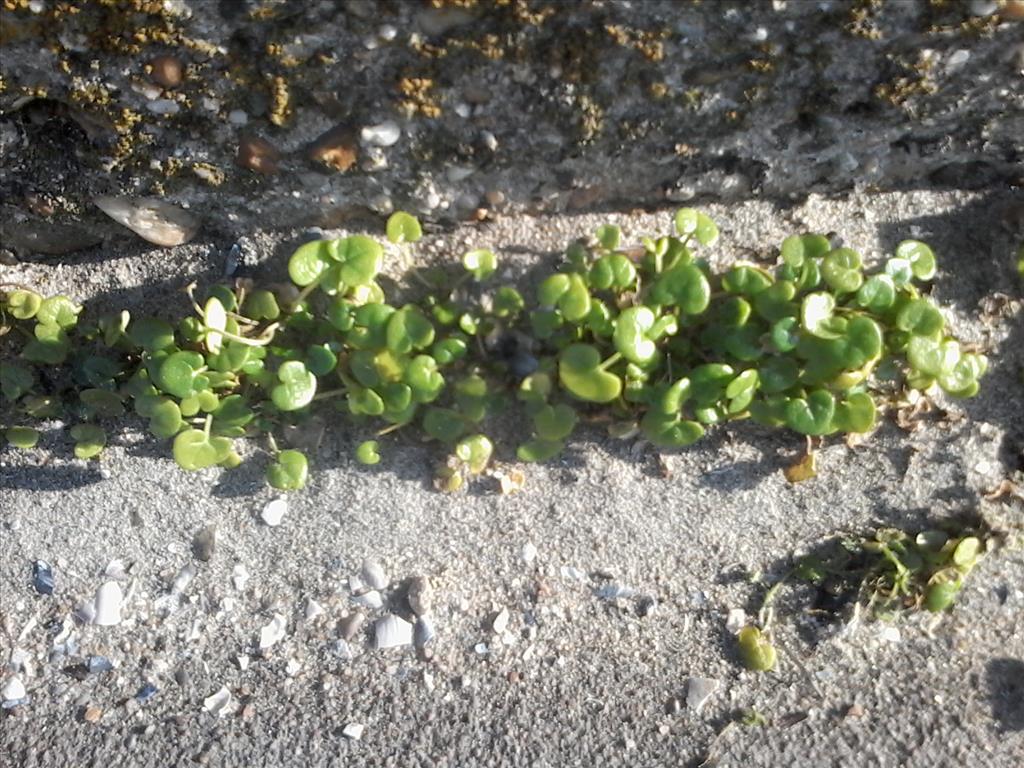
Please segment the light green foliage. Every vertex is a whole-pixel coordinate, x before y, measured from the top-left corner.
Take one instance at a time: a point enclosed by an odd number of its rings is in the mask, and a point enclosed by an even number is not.
[[[776,267],[740,262],[716,274],[702,256],[720,238],[716,224],[699,210],[681,209],[669,234],[643,237],[632,247],[612,223],[569,245],[560,269],[541,280],[532,303],[512,285],[489,286],[499,261],[490,249],[469,250],[458,264],[417,270],[430,294],[398,307],[390,304],[377,278],[385,257],[383,245],[365,234],[305,243],[287,261],[291,286],[212,285],[192,315],[170,322],[121,313],[79,323],[88,313],[67,296],[45,298],[21,286],[0,295],[0,341],[12,348],[0,372],[4,424],[72,415],[99,422],[130,410],[145,418],[156,438],[173,441],[173,456],[184,469],[237,465],[232,439],[264,434],[274,459],[266,472],[269,483],[286,491],[303,487],[308,469],[305,455],[276,443],[318,410],[326,421],[349,419],[385,432],[414,427],[453,451],[437,483],[448,491],[486,469],[494,448],[485,432],[490,417],[512,403],[530,430],[516,452],[523,461],[545,461],[561,453],[583,415],[598,416],[598,407],[660,448],[679,449],[699,440],[714,424],[745,418],[815,436],[872,431],[883,399],[872,378],[880,366],[896,374],[903,389],[941,389],[955,397],[973,396],[988,365],[984,356],[965,351],[949,334],[941,309],[922,294],[916,282],[935,278],[936,255],[923,243],[905,240],[879,270],[866,270],[862,255],[811,232],[785,238]],[[417,219],[397,212],[387,221],[387,240],[405,249],[423,236]],[[105,441],[100,425],[90,423],[78,427],[78,455],[96,455]],[[362,463],[379,462],[379,441],[367,440],[355,452]],[[65,382],[53,388],[54,374],[45,369],[58,365]],[[28,443],[30,433],[16,428],[12,442]]]

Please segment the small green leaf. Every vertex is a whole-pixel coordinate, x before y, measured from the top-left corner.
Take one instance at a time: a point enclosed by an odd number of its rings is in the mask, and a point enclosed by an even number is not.
[[[588,274],[588,280],[593,287],[599,290],[606,290],[610,289],[623,290],[631,286],[636,278],[636,269],[630,260],[625,255],[614,253],[600,257],[593,265]]]
[[[884,274],[872,276],[858,289],[856,301],[858,305],[876,313],[882,313],[892,307],[895,302],[896,294],[895,282],[891,276]]]
[[[738,634],[739,653],[744,666],[748,669],[754,671],[769,671],[775,666],[777,655],[775,648],[757,627],[745,626]]]
[[[76,442],[74,453],[77,458],[84,459],[92,458],[98,455],[106,444],[106,435],[103,429],[93,424],[79,424],[72,427],[70,431],[72,437]]]
[[[33,318],[37,313],[43,302],[43,297],[32,291],[19,289],[6,294],[5,301],[6,308],[15,319],[26,320]]]
[[[834,396],[826,390],[816,389],[805,398],[794,398],[788,403],[786,411],[786,422],[790,428],[802,434],[816,436],[827,434],[831,428],[836,405]]]
[[[863,285],[862,262],[861,256],[854,250],[847,248],[841,248],[829,252],[824,256],[821,266],[821,274],[828,285],[837,293],[854,293]]]
[[[833,312],[835,308],[835,300],[832,294],[824,292],[818,292],[805,295],[801,308],[801,324],[804,329],[813,335],[825,339],[839,338],[842,334],[833,321]]]
[[[131,321],[128,327],[128,336],[132,343],[143,348],[148,352],[156,353],[174,346],[174,331],[170,324],[158,318],[146,317]]]
[[[302,489],[306,482],[308,474],[308,462],[304,454],[296,450],[288,449],[278,453],[273,463],[269,465],[266,471],[266,479],[271,486],[279,490],[289,491]]]
[[[517,452],[517,456],[521,461],[532,462],[545,462],[558,455],[563,450],[565,446],[564,442],[558,441],[548,441],[540,439],[535,439],[526,442],[518,447]]]
[[[290,258],[288,266],[289,277],[297,286],[304,287],[319,281],[331,266],[331,246],[334,241],[316,240],[301,245]]]
[[[869,394],[861,392],[852,394],[844,400],[837,404],[833,420],[833,426],[839,431],[849,433],[866,433],[875,427],[876,419],[876,407],[873,399]]]
[[[23,450],[27,450],[35,447],[39,439],[39,432],[33,428],[20,426],[6,428],[5,434],[7,441],[16,447]]]
[[[569,406],[565,404],[545,405],[533,414],[534,429],[540,439],[549,442],[562,442],[571,434],[577,423],[577,416],[575,411]]]
[[[168,398],[161,398],[159,403],[152,407],[149,411],[149,429],[157,438],[166,439],[173,437],[181,430],[183,423],[181,412],[178,404]]]
[[[429,320],[418,307],[410,304],[393,313],[388,320],[386,335],[388,348],[399,354],[406,354],[412,351],[426,348],[433,342],[435,334],[434,328]]]
[[[651,290],[651,298],[656,304],[678,306],[686,314],[694,315],[702,313],[709,305],[711,292],[709,283],[703,272],[694,264],[679,264],[663,272]]]
[[[726,272],[722,279],[722,285],[724,289],[731,293],[752,297],[756,296],[770,287],[773,282],[770,276],[757,267],[745,265],[738,265]]]
[[[201,375],[205,369],[205,360],[201,354],[191,351],[178,351],[169,355],[160,362],[155,372],[154,382],[160,389],[181,399],[191,396],[201,387],[202,383]]]
[[[433,438],[447,444],[455,443],[464,433],[466,429],[466,422],[458,412],[447,408],[430,407],[425,410],[422,422],[424,430]]]
[[[380,462],[379,447],[378,441],[374,440],[370,440],[360,443],[357,447],[355,452],[356,460],[365,465],[375,465]]]
[[[465,253],[463,257],[463,264],[466,270],[470,272],[477,281],[483,281],[490,277],[495,271],[497,266],[497,258],[492,251],[485,249],[476,249]]]
[[[918,279],[924,281],[932,280],[936,271],[936,261],[934,253],[929,246],[922,242],[914,240],[905,240],[898,245],[895,251],[895,257],[909,261],[913,275]]]
[[[493,444],[485,435],[476,434],[462,439],[455,447],[455,455],[466,464],[468,471],[472,474],[479,474],[483,472],[490,460],[493,450]]]
[[[606,224],[598,227],[595,234],[596,238],[603,248],[607,250],[614,251],[619,247],[621,236],[621,231],[619,227],[611,224]]]
[[[13,402],[23,395],[31,390],[34,384],[34,377],[30,369],[12,361],[5,361],[0,368],[0,390],[5,398]]]
[[[943,316],[935,306],[928,299],[916,299],[907,303],[899,312],[896,319],[897,328],[918,336],[934,336],[943,330],[945,323]]]
[[[400,244],[404,242],[414,243],[422,238],[422,229],[420,223],[416,217],[403,211],[397,211],[390,216],[386,224],[386,235],[389,241],[394,244]]]
[[[601,358],[599,350],[595,347],[583,344],[574,344],[564,349],[559,358],[559,381],[573,395],[582,400],[600,403],[606,403],[614,400],[621,394],[622,382],[619,377],[601,369]]]
[[[75,304],[72,300],[65,296],[60,295],[47,298],[43,300],[34,317],[38,323],[46,325],[55,325],[65,329],[76,326],[78,315],[83,308],[79,305]]]
[[[264,289],[253,289],[246,297],[243,309],[245,316],[257,321],[264,320],[276,320],[280,315],[280,308],[276,297],[271,291]]]
[[[411,388],[414,400],[419,403],[431,402],[439,396],[444,386],[444,378],[437,369],[437,362],[428,355],[420,355],[413,358],[409,363],[406,369],[403,380]]]
[[[365,286],[371,283],[381,268],[383,257],[383,249],[377,241],[364,235],[354,235],[340,240],[332,241],[328,251],[331,258],[341,263],[340,278],[346,286]]]
[[[652,360],[657,352],[656,344],[647,335],[654,325],[656,319],[654,314],[646,305],[624,309],[615,322],[615,328],[613,339],[616,349],[628,360],[634,363],[642,365]]]
[[[271,390],[271,397],[275,405],[282,411],[293,411],[303,408],[311,402],[317,390],[317,378],[309,372],[303,362],[294,360],[283,363],[278,370],[277,375],[280,383]]]

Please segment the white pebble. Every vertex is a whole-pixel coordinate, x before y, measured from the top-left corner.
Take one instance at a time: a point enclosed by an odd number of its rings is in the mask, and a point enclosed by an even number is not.
[[[364,560],[361,569],[360,575],[363,581],[370,587],[378,590],[386,588],[389,583],[389,579],[383,568],[377,561],[369,560]]]
[[[10,678],[0,691],[0,697],[6,702],[13,702],[25,699],[27,695],[26,689],[22,681],[19,677],[15,676]]]
[[[114,581],[109,581],[100,586],[96,594],[95,603],[95,614],[91,622],[99,626],[114,626],[120,624],[122,620],[123,593],[119,584]]]
[[[232,581],[234,588],[238,591],[244,591],[250,575],[245,566],[241,564],[238,564],[234,566],[232,574]]]
[[[730,633],[735,634],[739,632],[746,624],[746,614],[744,609],[740,608],[735,608],[728,611],[726,622],[726,628]]]
[[[176,101],[169,99],[155,99],[147,103],[147,108],[152,112],[159,115],[176,115],[180,110],[180,106]]]
[[[388,120],[377,125],[364,127],[361,132],[362,143],[377,146],[386,147],[391,146],[398,142],[401,135],[401,129],[396,122]]]
[[[689,678],[687,688],[687,706],[698,714],[711,696],[717,691],[720,686],[720,682],[716,679],[706,678]]]
[[[522,546],[520,553],[522,560],[527,563],[533,562],[539,552],[536,547],[532,542],[528,542]]]
[[[358,723],[348,723],[343,729],[342,733],[346,738],[357,741],[361,739],[365,729],[365,725]]]
[[[375,646],[378,650],[411,645],[413,641],[413,625],[397,616],[390,614],[376,621],[374,628],[375,632]]]
[[[377,590],[372,590],[361,594],[352,596],[352,602],[365,607],[375,610],[383,607],[383,600],[381,595]]]
[[[264,650],[271,647],[278,642],[284,637],[286,628],[286,620],[284,616],[280,614],[275,614],[271,621],[261,629],[259,644],[259,649]]]
[[[307,621],[312,621],[324,613],[324,610],[321,604],[315,600],[309,599],[307,602],[305,612],[305,617]]]
[[[223,717],[232,713],[236,710],[236,706],[230,691],[224,686],[204,700],[204,709],[209,712],[219,717]]]
[[[503,608],[494,618],[492,622],[492,631],[496,634],[501,635],[507,628],[509,623],[510,615],[507,608]]]
[[[261,512],[261,518],[265,524],[271,527],[275,527],[280,525],[287,511],[287,502],[283,497],[279,497],[268,502]]]
[[[231,111],[228,115],[228,120],[232,125],[243,126],[247,124],[248,120],[248,116],[246,112],[237,109]]]

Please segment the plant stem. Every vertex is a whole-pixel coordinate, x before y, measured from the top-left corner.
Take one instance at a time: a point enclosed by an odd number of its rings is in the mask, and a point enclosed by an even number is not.
[[[605,371],[609,368],[614,365],[622,359],[622,353],[616,352],[606,360],[598,366],[597,370]]]

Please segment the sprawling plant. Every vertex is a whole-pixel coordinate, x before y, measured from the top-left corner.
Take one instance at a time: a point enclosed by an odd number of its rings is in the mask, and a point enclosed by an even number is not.
[[[558,455],[582,419],[601,415],[615,436],[641,434],[659,448],[679,448],[697,441],[712,424],[745,418],[815,436],[873,430],[880,406],[910,390],[940,388],[956,398],[975,395],[987,361],[950,338],[942,312],[918,287],[936,274],[935,254],[923,242],[904,241],[880,268],[866,273],[860,254],[816,234],[795,235],[783,241],[777,266],[738,262],[717,275],[701,253],[719,239],[716,224],[704,214],[684,208],[675,215],[675,232],[624,248],[617,226],[601,226],[593,238],[571,243],[557,272],[542,280],[530,305],[514,285],[495,285],[497,258],[490,250],[470,250],[455,269],[416,270],[414,278],[426,290],[417,301],[392,306],[378,282],[386,246],[364,235],[305,243],[288,260],[289,284],[259,287],[247,280],[211,287],[199,299],[190,285],[194,313],[177,321],[118,313],[92,319],[66,295],[44,298],[25,286],[4,286],[0,298],[0,331],[4,344],[2,421],[8,442],[24,449],[36,445],[38,422],[71,419],[76,456],[90,459],[104,448],[107,423],[131,407],[159,439],[171,441],[175,461],[186,470],[238,465],[237,439],[263,434],[270,457],[265,476],[273,487],[288,490],[304,487],[309,469],[306,455],[288,440],[320,409],[346,416],[361,436],[354,454],[365,465],[380,461],[383,434],[412,426],[450,450],[436,484],[451,491],[486,469],[494,449],[483,428],[488,416],[513,403],[524,410],[533,434],[517,448],[521,461],[542,461]],[[399,212],[387,223],[388,249],[407,248],[423,234],[415,217]]]

